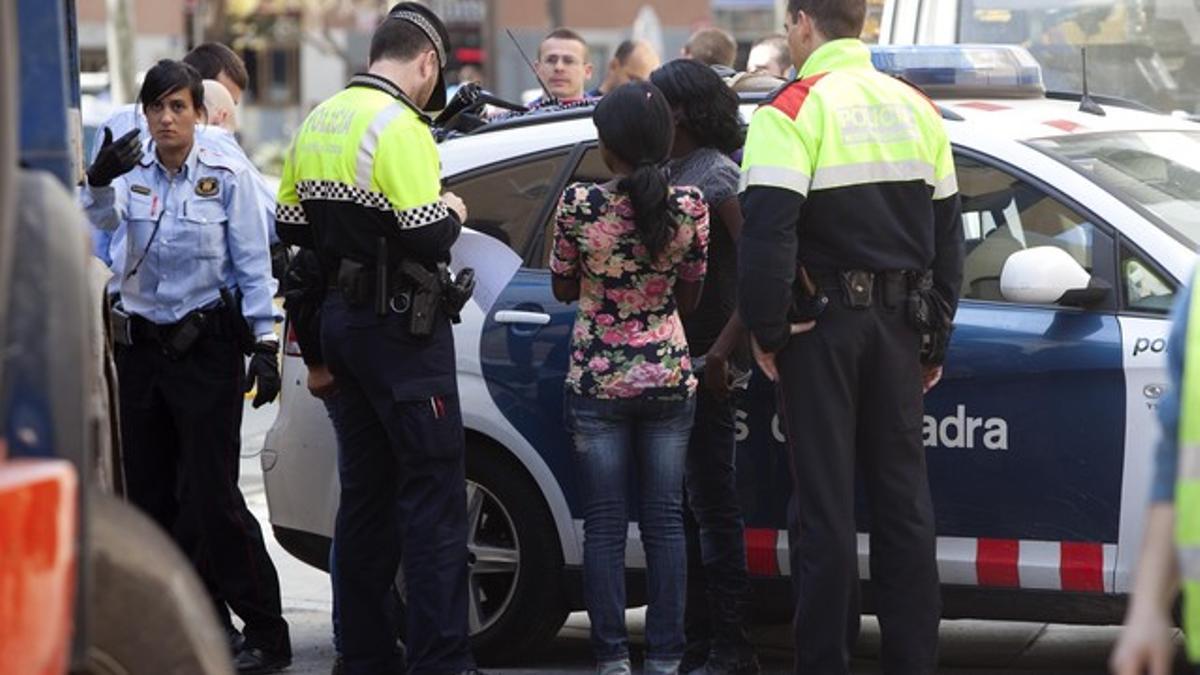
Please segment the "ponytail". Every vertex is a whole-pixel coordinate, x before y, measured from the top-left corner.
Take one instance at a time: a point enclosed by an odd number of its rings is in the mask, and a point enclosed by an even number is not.
[[[662,168],[647,162],[638,165],[632,174],[623,178],[617,185],[618,191],[629,196],[632,206],[635,224],[642,242],[646,247],[652,260],[657,259],[674,237],[675,231],[675,223],[669,212],[669,184]]]
[[[634,81],[618,87],[603,98],[592,115],[603,146],[635,169],[619,181],[617,190],[630,198],[637,231],[652,260],[658,258],[674,238],[675,224],[669,210],[669,183],[660,165],[667,160],[673,140],[674,128],[671,109],[661,91],[648,81]]]

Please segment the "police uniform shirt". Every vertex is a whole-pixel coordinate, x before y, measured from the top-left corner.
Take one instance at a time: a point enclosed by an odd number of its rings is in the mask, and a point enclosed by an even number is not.
[[[238,142],[234,134],[218,126],[198,125],[196,129],[196,144],[224,156],[229,162],[240,162],[251,171],[263,208],[270,244],[278,243],[275,227],[275,191],[252,163]],[[110,130],[114,141],[136,127],[143,142],[143,151],[149,154],[150,135],[147,121],[140,104],[127,104],[119,108],[97,129],[92,146],[92,155],[88,158],[89,164],[94,161],[103,143],[106,128]],[[92,232],[93,254],[115,273],[108,287],[110,293],[119,293],[121,280],[116,272],[124,267],[126,246],[123,226],[111,231],[94,228]]]
[[[739,290],[740,313],[764,349],[775,352],[788,340],[787,313],[797,263],[816,270],[915,271],[933,269],[934,287],[953,310],[961,281],[962,235],[953,154],[937,107],[912,86],[875,70],[867,47],[857,38],[828,41],[808,58],[795,81],[777,91],[753,116],[745,144],[741,183],[745,227],[739,247],[739,268],[743,274]]]
[[[241,289],[243,313],[259,338],[273,333],[276,316],[272,300],[277,284],[272,277],[265,212],[251,171],[237,160],[225,157],[195,142],[181,169],[174,176],[159,162],[152,142],[141,164],[108,186],[83,188],[80,198],[91,223],[105,232],[122,228],[126,230],[125,265],[117,270],[124,310],[157,324],[176,323],[192,311],[216,304],[222,288]]]

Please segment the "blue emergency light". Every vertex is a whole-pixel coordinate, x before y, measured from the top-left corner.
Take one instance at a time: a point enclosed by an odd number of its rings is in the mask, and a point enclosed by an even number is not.
[[[932,97],[951,98],[1003,97],[1008,98],[1039,98],[1045,95],[1041,66],[1024,47],[1012,45],[889,45],[871,47],[872,60],[876,68],[882,72],[901,78],[919,87]]]

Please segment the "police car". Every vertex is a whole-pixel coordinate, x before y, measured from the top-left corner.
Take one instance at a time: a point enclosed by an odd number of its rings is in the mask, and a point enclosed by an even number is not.
[[[956,154],[966,248],[962,299],[944,381],[927,397],[923,431],[937,521],[937,553],[947,616],[1102,623],[1119,621],[1137,553],[1157,432],[1155,409],[1164,390],[1167,313],[1200,244],[1200,125],[1104,98],[1082,106],[1079,96],[1044,95],[1038,65],[1021,48],[876,48],[876,65],[926,87],[941,109]],[[455,333],[468,452],[471,570],[471,629],[484,661],[516,660],[554,635],[569,610],[581,609],[582,513],[570,438],[562,426],[563,381],[575,308],[553,299],[548,264],[556,199],[568,182],[608,180],[587,110],[510,120],[440,145],[446,186],[468,202],[471,227],[504,243],[523,263],[486,314],[472,302]],[[306,392],[304,366],[289,340],[280,413],[261,457],[276,538],[295,556],[325,569],[338,496],[334,433],[322,405]],[[740,405],[738,469],[756,608],[764,615],[785,619],[789,610],[786,517],[790,486],[781,430],[769,384],[759,375]],[[631,603],[637,603],[644,556],[632,522],[627,551]],[[869,593],[867,521],[860,522],[860,572]]]

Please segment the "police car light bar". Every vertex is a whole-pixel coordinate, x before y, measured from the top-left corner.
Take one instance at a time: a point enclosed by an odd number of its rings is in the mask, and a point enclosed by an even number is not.
[[[919,87],[932,97],[949,98],[1039,98],[1045,95],[1041,67],[1031,54],[1023,47],[1012,45],[954,45],[902,46],[872,46],[872,61],[878,70],[903,79]]]

